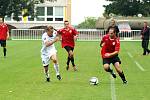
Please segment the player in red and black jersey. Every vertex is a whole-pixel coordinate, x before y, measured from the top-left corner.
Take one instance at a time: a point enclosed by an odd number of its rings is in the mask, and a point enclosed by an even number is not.
[[[67,69],[68,70],[69,69],[69,65],[70,61],[72,62],[72,66],[73,66],[75,72],[77,70],[76,66],[74,62],[74,52],[73,52],[75,44],[75,40],[77,39],[78,33],[76,29],[70,26],[68,21],[64,21],[64,25],[65,27],[59,30],[58,31],[59,35],[60,34],[62,38],[61,45],[62,43],[62,48],[65,48],[68,53],[67,64],[66,70]]]
[[[118,56],[120,48],[120,43],[119,39],[116,35],[116,31],[115,28],[111,27],[113,28],[110,28],[108,34],[103,37],[101,42],[100,45],[102,47],[101,51],[101,55],[103,60],[103,66],[105,70],[106,71],[111,73],[114,78],[116,78],[116,75],[110,67],[111,62],[114,66],[117,72],[121,78],[123,82],[123,83],[127,83],[125,76],[120,66],[121,62],[120,58]]]
[[[3,21],[3,18],[0,17],[0,43],[2,48],[3,46],[4,57],[6,57],[6,41],[9,37],[9,30],[7,26]]]

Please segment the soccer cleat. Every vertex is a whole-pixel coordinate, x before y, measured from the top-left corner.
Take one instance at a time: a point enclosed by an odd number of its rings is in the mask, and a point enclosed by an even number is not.
[[[62,79],[60,75],[57,75],[57,79],[60,80]]]
[[[113,78],[116,78],[116,74],[112,71],[112,72],[109,73],[111,74]]]
[[[50,82],[50,78],[46,78],[46,81],[49,82]]]
[[[69,65],[67,65],[66,70],[69,70]]]
[[[127,84],[127,81],[125,80],[124,79],[123,84]]]

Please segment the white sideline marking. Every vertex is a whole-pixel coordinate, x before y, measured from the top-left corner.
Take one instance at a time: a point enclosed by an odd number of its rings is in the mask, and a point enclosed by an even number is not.
[[[145,71],[145,69],[136,61],[134,61],[137,66],[138,66],[141,71]]]
[[[111,75],[111,96],[112,100],[116,100],[116,99],[115,86],[114,77],[113,79]]]
[[[142,71],[146,71],[145,70],[135,59],[134,62],[138,68]],[[129,52],[126,53],[128,54],[130,58],[133,58],[132,54]]]

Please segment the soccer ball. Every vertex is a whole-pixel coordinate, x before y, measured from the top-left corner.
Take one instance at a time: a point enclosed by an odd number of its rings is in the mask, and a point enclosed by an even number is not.
[[[96,77],[91,77],[89,81],[91,85],[96,85],[100,82],[98,82],[98,78]]]

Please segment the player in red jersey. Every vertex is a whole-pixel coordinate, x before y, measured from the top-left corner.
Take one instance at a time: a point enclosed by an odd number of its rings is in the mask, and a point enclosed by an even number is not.
[[[4,57],[6,57],[6,41],[9,37],[9,30],[7,26],[3,21],[3,18],[0,17],[0,43],[2,48],[3,46]]]
[[[117,72],[121,78],[123,82],[123,83],[127,83],[125,76],[120,66],[121,62],[120,58],[118,56],[120,48],[120,43],[119,39],[116,35],[116,31],[115,28],[111,27],[113,28],[110,28],[108,34],[103,37],[101,42],[100,45],[102,47],[101,51],[101,55],[103,60],[103,66],[106,72],[110,72],[113,77],[116,78],[116,75],[110,67],[111,62],[114,66]]]
[[[75,72],[77,70],[76,66],[74,62],[74,52],[73,52],[75,44],[75,40],[77,39],[78,35],[78,33],[76,29],[70,26],[68,21],[66,21],[68,20],[64,21],[64,28],[63,28],[59,30],[58,31],[59,35],[60,34],[62,38],[61,45],[62,43],[62,48],[66,48],[64,49],[68,52],[67,65],[66,69],[68,70],[69,68],[69,66],[70,60],[74,69]]]

